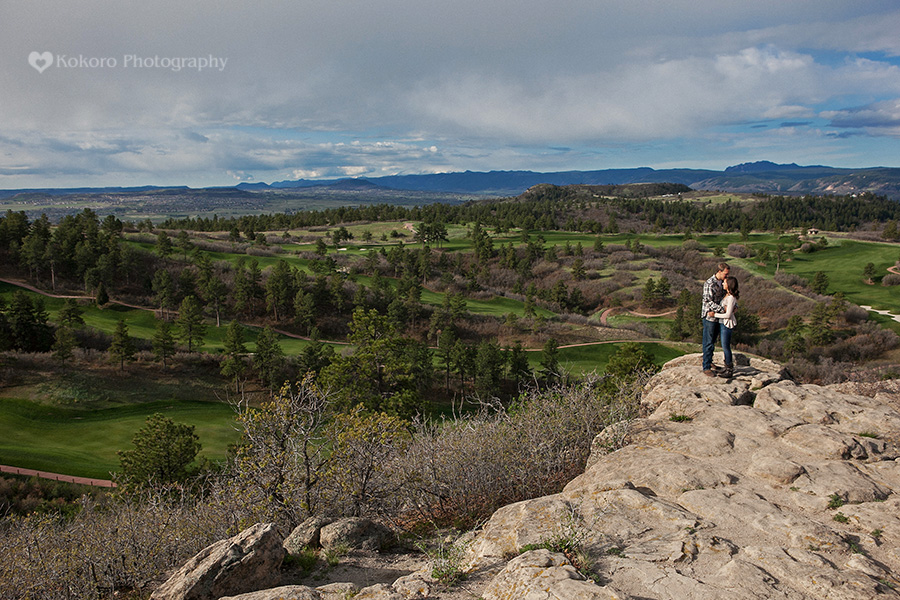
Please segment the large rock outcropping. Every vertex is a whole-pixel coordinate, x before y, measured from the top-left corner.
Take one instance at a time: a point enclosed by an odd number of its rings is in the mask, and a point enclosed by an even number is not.
[[[648,384],[641,399],[647,416],[630,424],[628,444],[616,450],[608,445],[609,433],[598,434],[586,472],[569,483],[561,493],[514,504],[498,510],[469,548],[468,568],[499,570],[482,594],[485,600],[638,598],[643,599],[863,599],[900,597],[900,414],[896,397],[855,395],[827,387],[794,384],[775,362],[739,357],[734,379],[713,379],[701,374],[699,355],[687,355],[670,362]],[[520,554],[523,546],[544,544],[556,538],[578,542],[593,560],[594,582],[575,571],[571,556],[540,549]]]

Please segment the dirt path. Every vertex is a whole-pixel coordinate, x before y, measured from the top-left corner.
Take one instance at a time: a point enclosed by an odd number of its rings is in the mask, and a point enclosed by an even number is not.
[[[4,465],[0,465],[0,472],[25,476],[36,477],[63,482],[92,486],[96,487],[111,488],[117,487],[113,481],[109,480],[86,478],[54,473],[16,467]]]
[[[630,310],[626,310],[622,311],[635,316],[648,318],[659,317],[677,313],[677,309],[673,309],[665,312],[656,314],[642,313]],[[604,326],[608,326],[608,319],[614,312],[624,310],[619,307],[612,307],[604,310],[600,316],[600,323]]]
[[[62,299],[75,299],[95,301],[95,297],[88,295],[70,295],[54,294],[40,289],[26,282],[0,277],[0,282],[6,283],[20,287],[47,297]],[[116,300],[110,299],[109,303],[142,310],[147,310],[155,312],[156,308],[142,306],[128,303]],[[172,311],[175,315],[178,311]]]

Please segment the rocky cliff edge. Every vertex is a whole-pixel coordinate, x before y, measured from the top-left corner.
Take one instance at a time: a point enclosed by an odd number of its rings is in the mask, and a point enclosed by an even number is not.
[[[862,599],[900,598],[900,396],[895,392],[795,384],[775,362],[739,356],[733,379],[708,378],[700,371],[700,355],[693,354],[669,362],[646,386],[641,400],[647,416],[629,424],[625,447],[616,448],[609,442],[620,438],[617,428],[597,435],[585,473],[570,482],[561,493],[510,505],[498,510],[469,546],[466,567],[473,572],[495,572],[481,595],[485,600],[692,599]],[[553,551],[550,542],[573,542],[584,550],[581,557]]]

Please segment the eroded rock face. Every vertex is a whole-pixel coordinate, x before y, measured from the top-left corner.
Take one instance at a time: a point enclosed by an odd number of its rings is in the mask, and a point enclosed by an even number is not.
[[[897,442],[900,437],[900,404],[890,391],[864,396],[833,387],[799,385],[785,378],[783,367],[771,361],[738,356],[733,379],[711,379],[700,372],[700,355],[689,355],[670,362],[646,386],[641,402],[646,416],[630,423],[626,446],[611,451],[610,440],[621,439],[621,426],[598,435],[585,473],[571,481],[561,493],[514,504],[498,510],[469,548],[469,569],[502,569],[482,595],[487,599],[516,598],[735,598],[833,599],[898,598],[900,563],[900,465]],[[575,539],[594,561],[594,570],[603,585],[581,578],[564,555],[539,550],[518,555],[523,546],[561,538]]]
[[[152,594],[152,600],[212,600],[267,588],[277,579],[280,566],[285,554],[282,538],[274,524],[258,524],[229,539],[220,541],[204,549],[185,564],[165,583]]]

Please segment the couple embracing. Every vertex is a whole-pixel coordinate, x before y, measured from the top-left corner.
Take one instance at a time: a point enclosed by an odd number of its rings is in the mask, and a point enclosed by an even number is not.
[[[729,275],[730,269],[728,263],[718,263],[717,272],[704,283],[702,297],[702,366],[704,375],[728,378],[733,377],[733,357],[731,349],[732,332],[736,324],[735,311],[739,294],[737,278]],[[715,367],[712,362],[717,334],[720,336],[725,362],[724,368]]]

